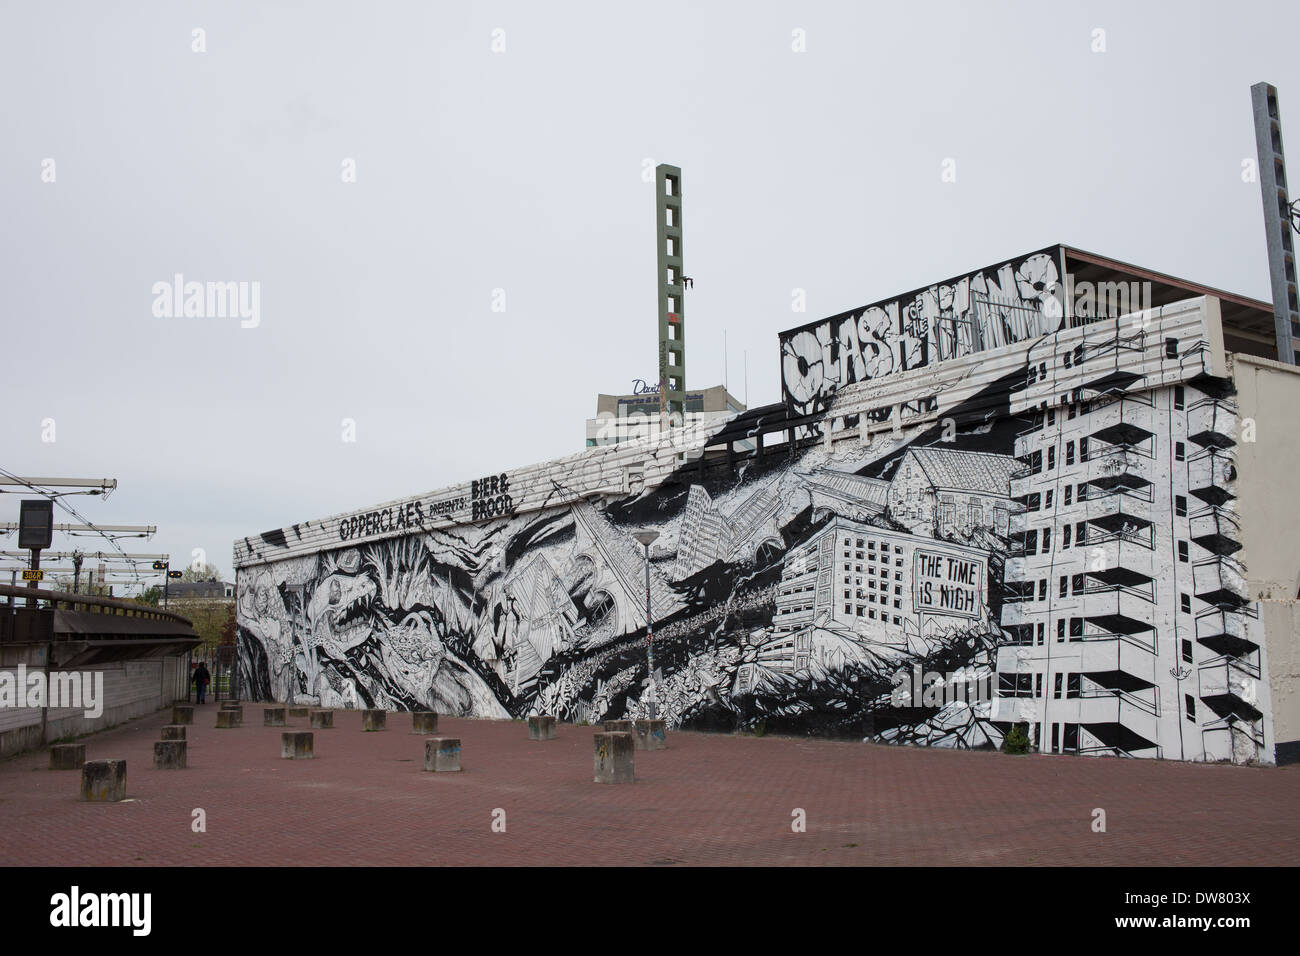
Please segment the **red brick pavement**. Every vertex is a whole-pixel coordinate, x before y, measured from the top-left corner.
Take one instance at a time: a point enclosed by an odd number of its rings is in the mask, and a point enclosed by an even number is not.
[[[386,732],[362,733],[359,712],[335,712],[335,729],[315,731],[315,761],[280,759],[280,729],[262,727],[261,705],[246,704],[244,728],[215,730],[216,704],[196,708],[185,771],[153,770],[151,745],[171,716],[167,710],[85,739],[88,759],[125,757],[129,802],[101,806],[78,802],[79,773],[49,771],[46,750],[0,762],[0,865],[606,865],[1008,864],[1013,865],[1292,865],[1300,858],[1300,768],[1258,768],[1120,759],[1026,756],[889,747],[823,740],[670,733],[667,751],[636,753],[636,784],[605,787],[592,783],[592,728],[563,725],[554,741],[530,742],[524,722],[441,719],[440,732],[462,738],[463,773],[423,773],[423,739],[412,734],[409,714],[390,714]],[[207,833],[191,832],[192,809],[206,810]],[[792,809],[806,810],[807,833],[791,832]],[[1106,809],[1107,833],[1092,832],[1092,810]],[[496,807],[506,811],[506,833],[490,828]],[[289,728],[307,729],[307,718],[297,718]]]

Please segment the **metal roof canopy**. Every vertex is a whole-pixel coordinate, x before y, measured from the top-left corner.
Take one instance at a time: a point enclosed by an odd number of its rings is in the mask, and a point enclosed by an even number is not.
[[[1068,246],[1064,246],[1067,271],[1073,275],[1076,284],[1085,281],[1095,283],[1125,281],[1151,282],[1152,307],[1162,306],[1194,296],[1211,295],[1219,299],[1226,350],[1255,355],[1276,360],[1277,354],[1273,307],[1270,303],[1213,288]]]

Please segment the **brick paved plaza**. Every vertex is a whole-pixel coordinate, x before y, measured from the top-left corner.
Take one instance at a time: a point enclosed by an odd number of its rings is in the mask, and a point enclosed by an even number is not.
[[[556,741],[529,742],[524,722],[441,719],[439,731],[463,739],[463,773],[423,773],[423,739],[411,734],[410,714],[390,714],[386,732],[362,733],[360,712],[335,712],[335,729],[315,731],[315,761],[281,760],[280,729],[262,727],[262,705],[246,704],[242,729],[215,730],[216,704],[196,707],[186,771],[155,771],[151,749],[169,710],[84,739],[88,759],[125,757],[129,803],[100,805],[78,802],[79,772],[49,771],[46,750],[0,762],[0,865],[707,865],[793,864],[1292,865],[1300,858],[1300,768],[1263,768],[897,748],[821,740],[670,733],[668,751],[636,753],[636,784],[604,787],[592,783],[592,727],[561,725]],[[1107,810],[1107,833],[1091,832],[1094,807]],[[792,809],[807,811],[807,833],[791,832]],[[192,809],[207,813],[207,833],[191,832]],[[495,808],[505,809],[506,833],[491,831]],[[290,718],[289,728],[307,729],[307,718]]]

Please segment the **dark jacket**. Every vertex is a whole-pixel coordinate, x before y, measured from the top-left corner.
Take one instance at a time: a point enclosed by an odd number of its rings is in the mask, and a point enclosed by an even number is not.
[[[211,675],[205,665],[201,664],[195,671],[192,678],[192,682],[198,687],[203,687],[210,683],[211,679]]]

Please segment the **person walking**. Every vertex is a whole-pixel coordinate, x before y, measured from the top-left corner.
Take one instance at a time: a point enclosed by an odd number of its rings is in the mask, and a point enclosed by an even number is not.
[[[197,696],[197,704],[205,704],[206,689],[211,680],[211,676],[206,666],[205,662],[201,661],[194,673],[192,680],[196,688]]]

